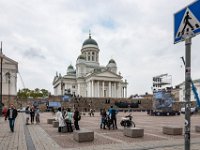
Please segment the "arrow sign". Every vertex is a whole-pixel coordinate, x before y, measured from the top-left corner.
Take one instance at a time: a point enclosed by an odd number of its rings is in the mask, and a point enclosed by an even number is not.
[[[185,8],[174,14],[174,43],[179,43],[177,42],[183,41],[185,36],[189,36],[192,37],[200,33],[200,0],[196,1]]]

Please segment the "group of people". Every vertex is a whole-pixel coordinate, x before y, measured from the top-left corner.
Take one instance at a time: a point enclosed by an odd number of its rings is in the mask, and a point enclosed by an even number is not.
[[[73,112],[72,113],[69,107],[66,111],[60,107],[61,108],[58,108],[55,119],[59,122],[58,132],[62,132],[62,128],[66,127],[68,133],[69,132],[73,132],[72,124],[74,123],[74,126],[76,130],[80,130],[79,123],[79,122],[81,119],[81,115],[78,109],[79,108],[75,108],[75,111]],[[100,111],[101,119],[100,128],[106,129],[106,125],[110,130],[111,125],[113,129],[117,129],[117,116],[116,118],[117,113],[116,109],[112,108],[114,107],[112,105],[107,112],[104,108]],[[26,114],[26,125],[30,124],[29,123],[29,117],[30,119],[30,123],[34,125],[34,121],[36,121],[36,124],[40,123],[40,113],[39,108],[32,106],[27,105],[25,112]],[[18,113],[14,105],[12,103],[8,109],[5,107],[2,112],[5,117],[5,120],[9,119],[9,124],[11,132],[14,132],[14,126],[15,120],[18,114]]]
[[[32,105],[31,108],[28,104],[25,111],[26,115],[26,125],[29,125],[30,123],[29,124],[29,119],[32,119],[30,121],[32,125],[33,123],[34,125],[34,121],[36,121],[36,124],[39,124],[40,122],[40,112],[39,108]]]
[[[72,123],[74,123],[74,126],[76,130],[80,130],[79,125],[78,121],[79,122],[81,118],[80,112],[79,112],[78,108],[75,108],[74,114],[73,112],[71,112],[70,108],[66,109],[68,110],[66,111],[60,107],[61,108],[58,108],[55,119],[59,122],[58,132],[62,132],[62,129],[66,127],[68,133],[69,132],[73,132]]]
[[[112,107],[114,106],[111,106],[108,110],[108,111],[107,113],[105,109],[103,109],[100,111],[101,119],[100,128],[106,129],[106,125],[110,130],[111,124],[113,129],[117,129],[117,115],[116,117],[117,113],[117,110]]]

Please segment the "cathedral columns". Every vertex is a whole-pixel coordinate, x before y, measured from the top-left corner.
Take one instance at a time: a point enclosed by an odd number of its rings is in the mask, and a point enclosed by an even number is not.
[[[125,86],[123,86],[122,91],[122,96],[123,98],[127,98],[127,87]]]
[[[104,92],[104,80],[102,83],[102,97],[105,97]]]
[[[91,84],[92,84],[91,87],[91,97],[94,97],[94,81],[92,79]]]
[[[75,93],[81,95],[80,92],[80,84],[78,82],[77,87],[77,93]]]
[[[91,97],[91,82],[89,80],[88,85],[88,97]]]
[[[112,95],[111,90],[111,82],[109,80],[109,87],[108,91],[109,95],[107,96],[111,97],[111,93]]]
[[[122,98],[124,98],[124,87],[122,85],[121,94]]]
[[[117,83],[115,82],[114,81],[114,85],[113,88],[114,86],[113,91],[113,95],[111,96],[116,97],[117,97],[117,85],[116,87]]]
[[[117,93],[116,93],[118,98],[121,98],[121,86],[120,82],[116,83],[118,84],[117,87]]]
[[[127,87],[125,87],[125,98],[127,98]]]
[[[97,97],[100,97],[100,92],[99,81],[97,83]]]
[[[110,81],[97,80],[91,79],[93,80],[88,81],[87,88],[88,93],[87,94],[88,97],[105,97],[122,98],[126,98],[127,96],[127,87],[120,82]],[[81,88],[79,89],[78,87],[78,91],[82,90],[81,89]]]

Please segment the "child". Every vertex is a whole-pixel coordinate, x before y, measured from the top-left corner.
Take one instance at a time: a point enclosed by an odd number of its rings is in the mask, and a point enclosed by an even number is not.
[[[40,113],[39,115],[40,111],[38,107],[35,112],[36,125],[37,124],[41,123],[40,122]]]
[[[29,120],[30,112],[30,108],[28,104],[25,111],[26,115],[26,125],[29,125]]]

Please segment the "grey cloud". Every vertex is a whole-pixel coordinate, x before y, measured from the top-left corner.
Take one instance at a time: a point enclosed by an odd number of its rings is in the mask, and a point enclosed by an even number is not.
[[[23,54],[25,57],[32,58],[45,59],[45,56],[41,53],[41,49],[30,48],[28,49],[27,50],[23,52]]]
[[[100,64],[107,65],[103,63],[108,62],[111,57],[116,60],[119,70],[129,82],[128,90],[128,94],[137,93],[143,93],[150,90],[152,76],[168,72],[173,75],[173,82],[182,82],[179,69],[179,62],[180,56],[184,56],[184,43],[173,45],[173,14],[190,3],[188,0],[141,0],[143,1],[135,0],[77,0],[73,1],[67,0],[48,1],[34,0],[7,0],[5,1],[1,0],[0,5],[3,7],[0,10],[0,38],[4,43],[4,52],[11,58],[15,60],[19,60],[19,68],[28,87],[39,88],[43,86],[48,89],[52,90],[52,81],[54,73],[58,71],[64,74],[68,65],[71,63],[75,66],[76,59],[80,53],[82,43],[88,36],[88,30],[90,29],[92,33],[92,37],[98,42],[100,49]],[[194,38],[192,45],[192,62],[193,66],[192,70],[197,78],[199,74],[198,64],[200,64],[199,53],[199,44],[200,36]],[[39,68],[36,76],[34,75],[32,68]],[[41,78],[37,78],[45,75],[46,82]],[[29,59],[23,60],[22,55]],[[172,65],[176,62],[178,65]],[[39,61],[32,61],[32,59],[37,60]]]

